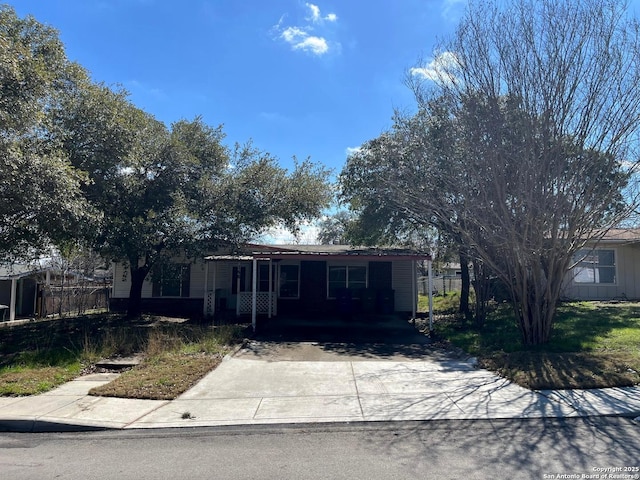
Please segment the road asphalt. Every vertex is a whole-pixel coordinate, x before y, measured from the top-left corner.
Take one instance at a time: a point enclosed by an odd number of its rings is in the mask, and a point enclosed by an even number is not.
[[[99,373],[83,376],[44,394],[28,397],[0,397],[0,431],[73,431],[103,429],[148,429],[152,428],[336,422],[419,421],[434,420],[544,418],[597,416],[625,416],[640,419],[640,387],[614,388],[591,390],[556,390],[530,391],[477,366],[473,358],[456,357],[435,350],[426,345],[403,345],[381,344],[355,345],[351,343],[253,340],[232,354],[191,389],[173,401],[126,399],[89,396],[89,389],[114,380],[118,373]]]

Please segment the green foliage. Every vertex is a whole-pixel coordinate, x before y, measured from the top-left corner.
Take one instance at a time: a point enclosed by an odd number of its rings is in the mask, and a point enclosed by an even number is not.
[[[610,351],[631,353],[640,360],[640,353],[637,348],[640,338],[640,307],[636,304],[602,304],[590,302],[572,302],[559,305],[557,320],[554,325],[554,334],[550,341],[544,345],[526,345],[522,343],[512,305],[500,304],[489,313],[485,325],[479,328],[473,323],[459,318],[445,317],[437,321],[436,330],[458,346],[474,354],[484,355],[497,351],[509,352],[524,351],[541,351],[558,353],[579,352],[605,352]]]
[[[268,228],[281,223],[294,231],[302,221],[317,217],[329,201],[328,171],[310,161],[296,162],[293,172],[286,172],[269,154],[256,150],[249,144],[231,149],[223,144],[224,134],[221,127],[210,127],[199,118],[178,121],[169,128],[132,104],[125,91],[92,82],[82,67],[68,61],[56,31],[31,18],[19,19],[9,6],[1,6],[0,12],[0,173],[4,180],[0,186],[0,252],[24,251],[26,246],[43,248],[53,243],[78,242],[90,245],[109,258],[130,263],[133,280],[132,298],[139,297],[142,283],[154,264],[176,255],[194,256],[223,244],[235,244],[247,240]]]
[[[56,31],[39,23],[31,17],[19,19],[11,7],[0,5],[0,175],[3,180],[0,184],[0,254],[26,254],[72,237],[92,215],[80,189],[86,182],[86,176],[72,168],[66,151],[48,137],[52,124],[52,113],[65,95],[69,86],[86,75],[80,67],[68,61]]]
[[[454,291],[443,294],[433,295],[433,308],[434,314],[454,314],[458,312],[460,303],[460,292]],[[429,312],[428,296],[424,295],[419,295],[418,300],[418,312]]]

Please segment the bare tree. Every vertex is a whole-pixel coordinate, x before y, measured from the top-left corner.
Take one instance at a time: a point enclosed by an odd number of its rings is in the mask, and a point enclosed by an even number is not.
[[[374,218],[382,217],[381,211],[418,226],[434,225],[455,239],[471,257],[481,278],[501,280],[510,295],[524,344],[537,344],[549,341],[560,293],[576,254],[588,240],[595,240],[628,216],[638,203],[636,176],[638,167],[637,142],[640,131],[640,97],[636,91],[640,78],[640,34],[637,21],[629,17],[623,3],[600,0],[578,0],[571,2],[520,0],[512,2],[471,2],[454,37],[440,48],[434,59],[410,70],[408,79],[418,101],[419,110],[414,116],[397,115],[392,130],[363,145],[360,151],[350,156],[341,176],[342,198]],[[475,316],[482,320],[485,298],[479,298]],[[489,292],[484,286],[475,292]]]
[[[405,184],[408,178],[422,186],[434,179],[451,197],[464,199],[456,204],[457,228],[463,242],[508,286],[525,344],[548,342],[559,297],[574,255],[588,239],[596,239],[623,219],[638,202],[635,175],[638,165],[637,142],[640,131],[640,95],[636,94],[640,78],[640,44],[638,24],[622,3],[599,0],[578,0],[570,2],[521,0],[511,3],[472,1],[454,37],[440,48],[434,60],[410,70],[409,82],[428,119],[439,118],[441,125],[452,125],[450,144],[443,146],[451,162],[445,166],[452,173],[418,176],[414,165],[395,192],[399,204],[412,210],[415,216],[431,215],[445,204],[425,201]],[[433,124],[426,126],[432,131],[439,127]]]

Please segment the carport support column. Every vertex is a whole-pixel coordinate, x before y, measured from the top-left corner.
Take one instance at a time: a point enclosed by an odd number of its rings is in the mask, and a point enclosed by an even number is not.
[[[429,314],[429,333],[431,334],[433,331],[433,288],[432,265],[432,261],[430,258],[428,261],[428,292]]]
[[[412,262],[412,317],[413,323],[415,326],[416,318],[417,304],[418,300],[417,291],[417,259]]]
[[[268,291],[269,289],[268,298],[268,319],[272,318],[272,314],[273,292],[273,274],[272,269],[273,265],[272,260],[273,259],[269,258],[269,266],[268,270],[269,280],[269,286]]]
[[[253,258],[252,281],[252,323],[253,331],[256,332],[257,308],[257,259]]]
[[[206,318],[209,312],[207,307],[208,303],[208,287],[209,267],[209,263],[207,260],[203,260],[204,262],[204,295],[203,310],[203,314]]]
[[[17,279],[12,277],[11,282],[10,305],[10,311],[9,320],[11,321],[15,320],[16,312],[17,290]]]

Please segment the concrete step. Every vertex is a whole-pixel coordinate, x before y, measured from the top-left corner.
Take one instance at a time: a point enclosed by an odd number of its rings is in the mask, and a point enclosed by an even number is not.
[[[95,364],[96,368],[113,371],[119,371],[131,368],[136,366],[142,361],[141,357],[137,356],[132,356],[130,357],[118,357],[106,359],[100,361]]]

